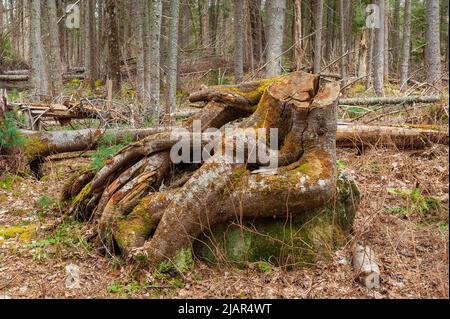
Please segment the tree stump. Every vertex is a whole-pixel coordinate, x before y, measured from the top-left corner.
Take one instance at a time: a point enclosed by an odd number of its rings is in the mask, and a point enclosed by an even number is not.
[[[276,141],[278,167],[265,167],[264,162],[232,161],[228,153],[217,151],[208,159],[200,163],[171,163],[169,150],[181,140],[168,131],[154,134],[124,148],[97,172],[76,176],[65,186],[64,199],[71,199],[70,213],[78,218],[95,222],[98,227],[98,243],[102,248],[139,262],[146,266],[155,266],[186,248],[196,247],[197,254],[206,258],[212,254],[207,238],[228,251],[238,250],[242,253],[222,254],[237,261],[274,259],[285,260],[295,265],[310,260],[310,254],[301,254],[305,249],[318,253],[320,242],[330,249],[347,234],[352,225],[358,194],[354,185],[343,187],[343,179],[338,183],[336,164],[336,110],[340,87],[334,82],[319,87],[319,75],[295,72],[282,77],[235,86],[223,86],[210,88],[192,95],[190,100],[207,102],[204,109],[186,121],[183,126],[190,131],[194,120],[200,120],[203,132],[209,128],[231,129],[232,137],[226,135],[220,138],[222,149],[237,151],[238,142],[245,144],[245,154],[250,154],[256,146],[246,133],[260,129],[277,129],[277,137],[262,132],[258,137],[268,149]],[[261,230],[267,240],[259,240],[258,249],[231,241],[226,244],[218,238],[240,238],[244,243],[255,242],[253,238]],[[274,241],[282,244],[269,244]]]

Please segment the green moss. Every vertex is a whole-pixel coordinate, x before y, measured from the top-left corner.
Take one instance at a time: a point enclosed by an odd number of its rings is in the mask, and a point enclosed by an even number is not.
[[[173,259],[169,261],[162,261],[158,267],[158,271],[161,273],[178,273],[182,274],[187,272],[191,270],[193,266],[193,262],[192,251],[191,249],[182,249],[178,251]]]
[[[356,204],[359,199],[359,192],[356,184],[341,173],[338,178],[338,200],[321,210],[303,214],[288,220],[284,218],[274,219],[264,219],[253,221],[245,221],[242,226],[227,223],[216,226],[211,232],[201,236],[194,246],[195,253],[201,258],[213,263],[226,261],[238,265],[256,262],[266,262],[276,265],[288,265],[294,267],[303,267],[314,263],[319,259],[329,257],[333,251],[345,243],[350,233],[356,211]]]
[[[20,241],[27,242],[31,241],[35,233],[35,226],[33,225],[28,225],[26,226],[14,226],[8,227],[4,226],[0,226],[0,237],[4,238],[5,239],[18,238]]]
[[[40,139],[37,137],[30,137],[28,138],[27,138],[26,142],[23,146],[24,153],[27,160],[30,161],[34,160],[38,155],[45,155],[48,151],[48,145],[45,141]]]

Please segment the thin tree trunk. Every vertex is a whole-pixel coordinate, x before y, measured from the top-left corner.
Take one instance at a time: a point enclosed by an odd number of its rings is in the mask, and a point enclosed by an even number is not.
[[[169,47],[168,63],[167,80],[167,97],[165,113],[166,119],[170,119],[170,114],[176,110],[176,96],[178,64],[178,37],[179,15],[179,0],[171,0],[170,13],[170,18]]]
[[[373,62],[374,42],[374,30],[373,28],[369,28],[369,47],[366,64],[367,69],[366,86],[366,90],[370,90],[369,89],[372,83],[372,81],[373,75],[372,77],[373,69]]]
[[[294,3],[294,20],[295,18],[294,25],[294,55],[296,70],[301,70],[302,66],[303,53],[302,46],[302,35],[301,6],[301,0],[295,0]]]
[[[1,0],[0,3],[0,40],[4,39],[3,38],[3,12],[4,14],[3,7],[3,1]]]
[[[160,105],[161,105],[160,96],[160,38],[162,18],[162,4],[161,0],[151,0],[150,21],[149,19],[150,27],[150,53],[149,55],[151,60],[150,67],[150,99],[149,108],[146,112],[146,116],[149,117],[153,114],[159,117]]]
[[[427,23],[425,39],[426,41],[425,57],[426,73],[426,78],[427,82],[438,87],[440,86],[441,82],[441,65],[440,42],[440,32],[439,25],[440,27],[439,1],[433,0],[425,0],[426,8],[426,23]]]
[[[252,37],[252,42],[253,58],[257,66],[261,63],[262,59],[263,51],[262,30],[261,9],[261,5],[260,0],[249,0],[250,18]]]
[[[401,0],[395,0],[394,9],[393,19],[392,38],[392,53],[393,59],[392,63],[393,69],[395,74],[398,74],[398,67],[400,58],[401,48],[401,43],[400,38],[401,40],[400,19],[400,14]]]
[[[389,62],[390,58],[389,43],[389,6],[388,2],[385,2],[384,9],[384,81],[387,82],[389,81]]]
[[[378,0],[379,10],[379,28],[375,29],[375,37],[374,60],[374,67],[373,65],[374,73],[374,77],[373,82],[374,90],[376,95],[383,95],[384,75],[384,50],[385,52],[384,43],[385,45],[384,30],[385,30],[384,25],[385,25],[384,21],[385,15],[384,17],[385,10],[384,8],[385,4],[385,0]]]
[[[53,30],[49,33],[50,39],[50,61],[51,67],[50,69],[52,85],[52,94],[55,96],[61,93],[63,88],[62,75],[62,67],[60,45],[58,27],[57,23],[57,19],[56,0],[47,0],[48,14],[49,25],[51,30]]]
[[[403,39],[402,53],[401,70],[401,76],[400,85],[401,91],[405,91],[407,88],[407,83],[409,75],[410,48],[411,44],[411,0],[405,0],[404,13]]]
[[[346,71],[347,63],[346,64],[347,59],[345,55],[346,53],[346,47],[345,26],[345,1],[347,0],[339,0],[340,25],[340,45],[341,51],[340,49],[341,59],[340,63],[341,73],[341,77],[344,85],[345,85],[347,74],[347,69]]]
[[[243,39],[244,35],[243,24],[243,20],[244,0],[234,0],[234,71],[235,79],[236,83],[241,83],[243,80],[243,49],[244,43]]]
[[[321,69],[321,64],[322,54],[321,55],[322,48],[322,36],[323,14],[323,0],[314,0],[314,24],[315,28],[314,47],[313,73],[320,73]]]
[[[209,1],[207,0],[202,0],[198,2],[201,5],[200,10],[200,14],[201,14],[200,18],[201,26],[201,43],[203,47],[206,51],[210,51],[210,45],[209,24]]]
[[[41,4],[39,0],[31,0],[30,13],[30,64],[31,68],[30,73],[30,92],[38,95],[49,95],[49,90],[48,73],[47,73],[43,50],[41,34]],[[40,100],[39,96],[35,100]]]
[[[267,36],[266,73],[266,77],[274,77],[281,74],[281,63],[283,40],[285,18],[286,0],[270,0],[267,4]]]
[[[120,44],[119,39],[120,39],[117,20],[118,0],[106,0],[107,26],[108,54],[107,68],[108,70],[108,78],[112,80],[113,86],[113,92],[118,92],[121,87],[121,79],[120,62],[121,58],[120,51]]]
[[[135,17],[135,30],[136,52],[136,88],[137,96],[140,102],[143,102],[145,99],[145,64],[144,57],[145,59],[144,50],[144,30],[143,15],[146,7],[143,0],[134,0],[133,3],[135,10],[136,8]]]

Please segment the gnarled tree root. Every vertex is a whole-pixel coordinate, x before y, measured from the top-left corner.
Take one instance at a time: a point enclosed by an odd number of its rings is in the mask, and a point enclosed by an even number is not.
[[[230,160],[230,155],[216,150],[215,154],[186,178],[174,178],[168,158],[169,150],[176,141],[169,132],[158,133],[126,147],[105,165],[86,185],[78,195],[78,211],[83,211],[98,222],[100,241],[109,249],[116,243],[121,253],[136,260],[143,260],[146,265],[156,265],[167,258],[172,258],[181,250],[192,245],[198,237],[220,224],[229,223],[243,225],[249,221],[276,217],[282,220],[319,213],[336,201],[336,109],[339,91],[338,85],[333,83],[327,84],[319,91],[319,76],[300,72],[295,72],[286,76],[242,87],[221,87],[191,96],[191,100],[205,100],[207,104],[203,111],[188,120],[184,125],[189,128],[195,119],[202,119],[202,129],[220,127],[237,119],[250,115],[241,122],[232,125],[234,138],[222,138],[223,149],[235,147],[234,140],[245,141],[247,151],[255,147],[246,138],[246,132],[252,129],[278,129],[279,157],[279,168],[258,168],[262,163],[241,163]],[[163,181],[176,180],[169,189],[159,188]],[[268,146],[271,137],[267,135],[263,141]],[[95,206],[95,214],[88,212]]]

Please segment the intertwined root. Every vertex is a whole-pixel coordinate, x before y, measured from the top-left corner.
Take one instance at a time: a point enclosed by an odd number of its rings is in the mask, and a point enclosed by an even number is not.
[[[95,174],[82,175],[64,196],[73,196],[72,213],[84,219],[94,219],[98,225],[99,239],[103,247],[112,250],[115,243],[122,254],[142,260],[151,265],[155,265],[167,258],[173,257],[179,250],[189,246],[201,233],[219,223],[232,220],[241,223],[246,219],[302,214],[322,207],[332,200],[335,190],[335,162],[336,110],[339,88],[336,84],[328,84],[318,93],[318,76],[300,72],[296,72],[286,76],[241,87],[222,87],[195,94],[193,100],[205,100],[209,103],[200,114],[187,121],[187,126],[195,119],[202,119],[202,129],[222,126],[253,111],[252,115],[234,127],[234,134],[239,140],[249,129],[278,128],[280,168],[256,170],[252,166],[230,161],[228,156],[219,152],[200,166],[193,174],[188,173],[178,178],[172,173],[183,168],[178,165],[175,170],[169,159],[169,150],[176,141],[168,131],[150,136],[123,149]],[[233,139],[222,139],[222,145],[234,148]]]

